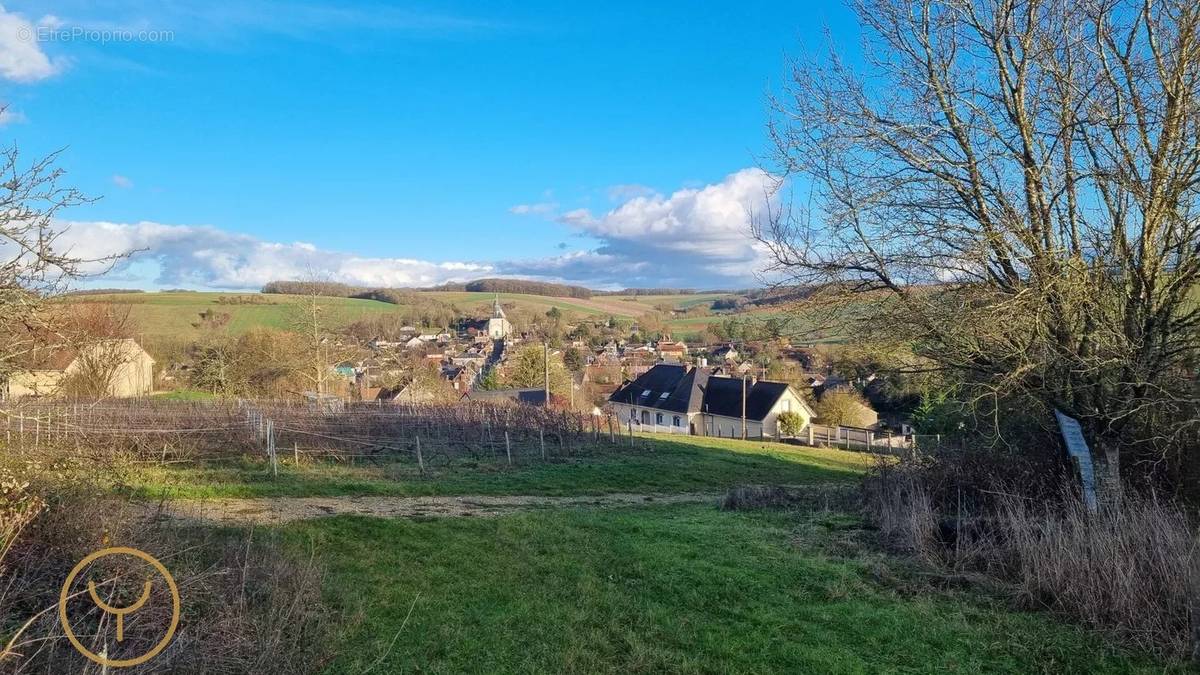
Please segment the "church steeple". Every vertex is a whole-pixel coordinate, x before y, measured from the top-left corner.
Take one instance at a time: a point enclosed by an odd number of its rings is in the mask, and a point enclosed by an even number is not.
[[[495,296],[493,307],[493,313],[492,318],[497,318],[501,319],[506,317],[502,308],[499,302],[498,293]]]

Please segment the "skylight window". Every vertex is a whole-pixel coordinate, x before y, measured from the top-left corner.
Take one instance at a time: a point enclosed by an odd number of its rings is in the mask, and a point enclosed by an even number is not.
[[[669,392],[662,392],[659,398],[660,400],[668,398]]]

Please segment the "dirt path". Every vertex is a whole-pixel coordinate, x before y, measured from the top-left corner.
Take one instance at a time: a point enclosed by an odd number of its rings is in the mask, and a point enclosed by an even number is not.
[[[146,508],[167,519],[192,522],[265,525],[345,514],[391,517],[490,517],[527,509],[576,507],[599,508],[654,504],[711,503],[715,505],[724,493],[677,493],[673,494],[611,494],[592,496],[553,497],[549,496],[466,496],[400,497],[378,496],[235,498],[204,500],[181,500],[166,502],[158,514],[158,504],[147,504]]]

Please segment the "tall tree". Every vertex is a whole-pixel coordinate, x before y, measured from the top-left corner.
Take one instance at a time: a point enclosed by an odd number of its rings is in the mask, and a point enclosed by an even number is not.
[[[770,132],[780,172],[794,186],[811,192],[791,202],[812,204],[802,212],[780,209],[761,221],[759,235],[774,256],[774,271],[812,294],[807,304],[826,308],[853,334],[911,343],[918,352],[992,390],[1081,418],[1096,450],[1116,477],[1121,449],[1149,434],[1131,432],[1156,414],[1161,439],[1196,426],[1194,379],[1183,375],[1198,354],[1200,311],[1195,295],[1200,273],[1200,144],[1200,7],[1192,0],[859,0],[852,6],[866,32],[864,68],[850,67],[837,52],[795,62],[787,91],[775,100]]]
[[[543,345],[531,344],[521,348],[510,358],[506,374],[506,385],[516,388],[543,388],[546,370]],[[556,353],[549,356],[549,370],[550,390],[552,395],[567,397],[570,393],[571,377],[563,363],[561,356]]]
[[[308,365],[301,373],[311,390],[319,394],[328,393],[330,380],[334,375],[334,368],[340,363],[353,357],[357,351],[354,346],[345,343],[340,335],[332,329],[327,315],[330,309],[330,303],[316,291],[322,282],[311,280],[307,282],[313,290],[303,295],[290,307],[290,329],[302,337],[302,358]]]

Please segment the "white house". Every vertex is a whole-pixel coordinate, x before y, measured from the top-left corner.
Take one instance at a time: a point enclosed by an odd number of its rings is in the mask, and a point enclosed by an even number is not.
[[[801,428],[806,427],[814,416],[812,410],[798,393],[787,383],[713,376],[710,369],[679,364],[660,363],[613,393],[608,400],[623,423],[641,429],[707,436],[742,437],[743,411],[745,412],[746,437],[779,438],[778,416],[786,412],[798,413],[802,419]]]
[[[34,396],[53,396],[70,393],[72,378],[84,389],[102,390],[109,397],[135,397],[149,394],[153,387],[153,373],[154,359],[133,339],[105,339],[76,349],[56,349],[46,354],[37,368],[13,373],[0,391],[6,398],[13,399]]]

